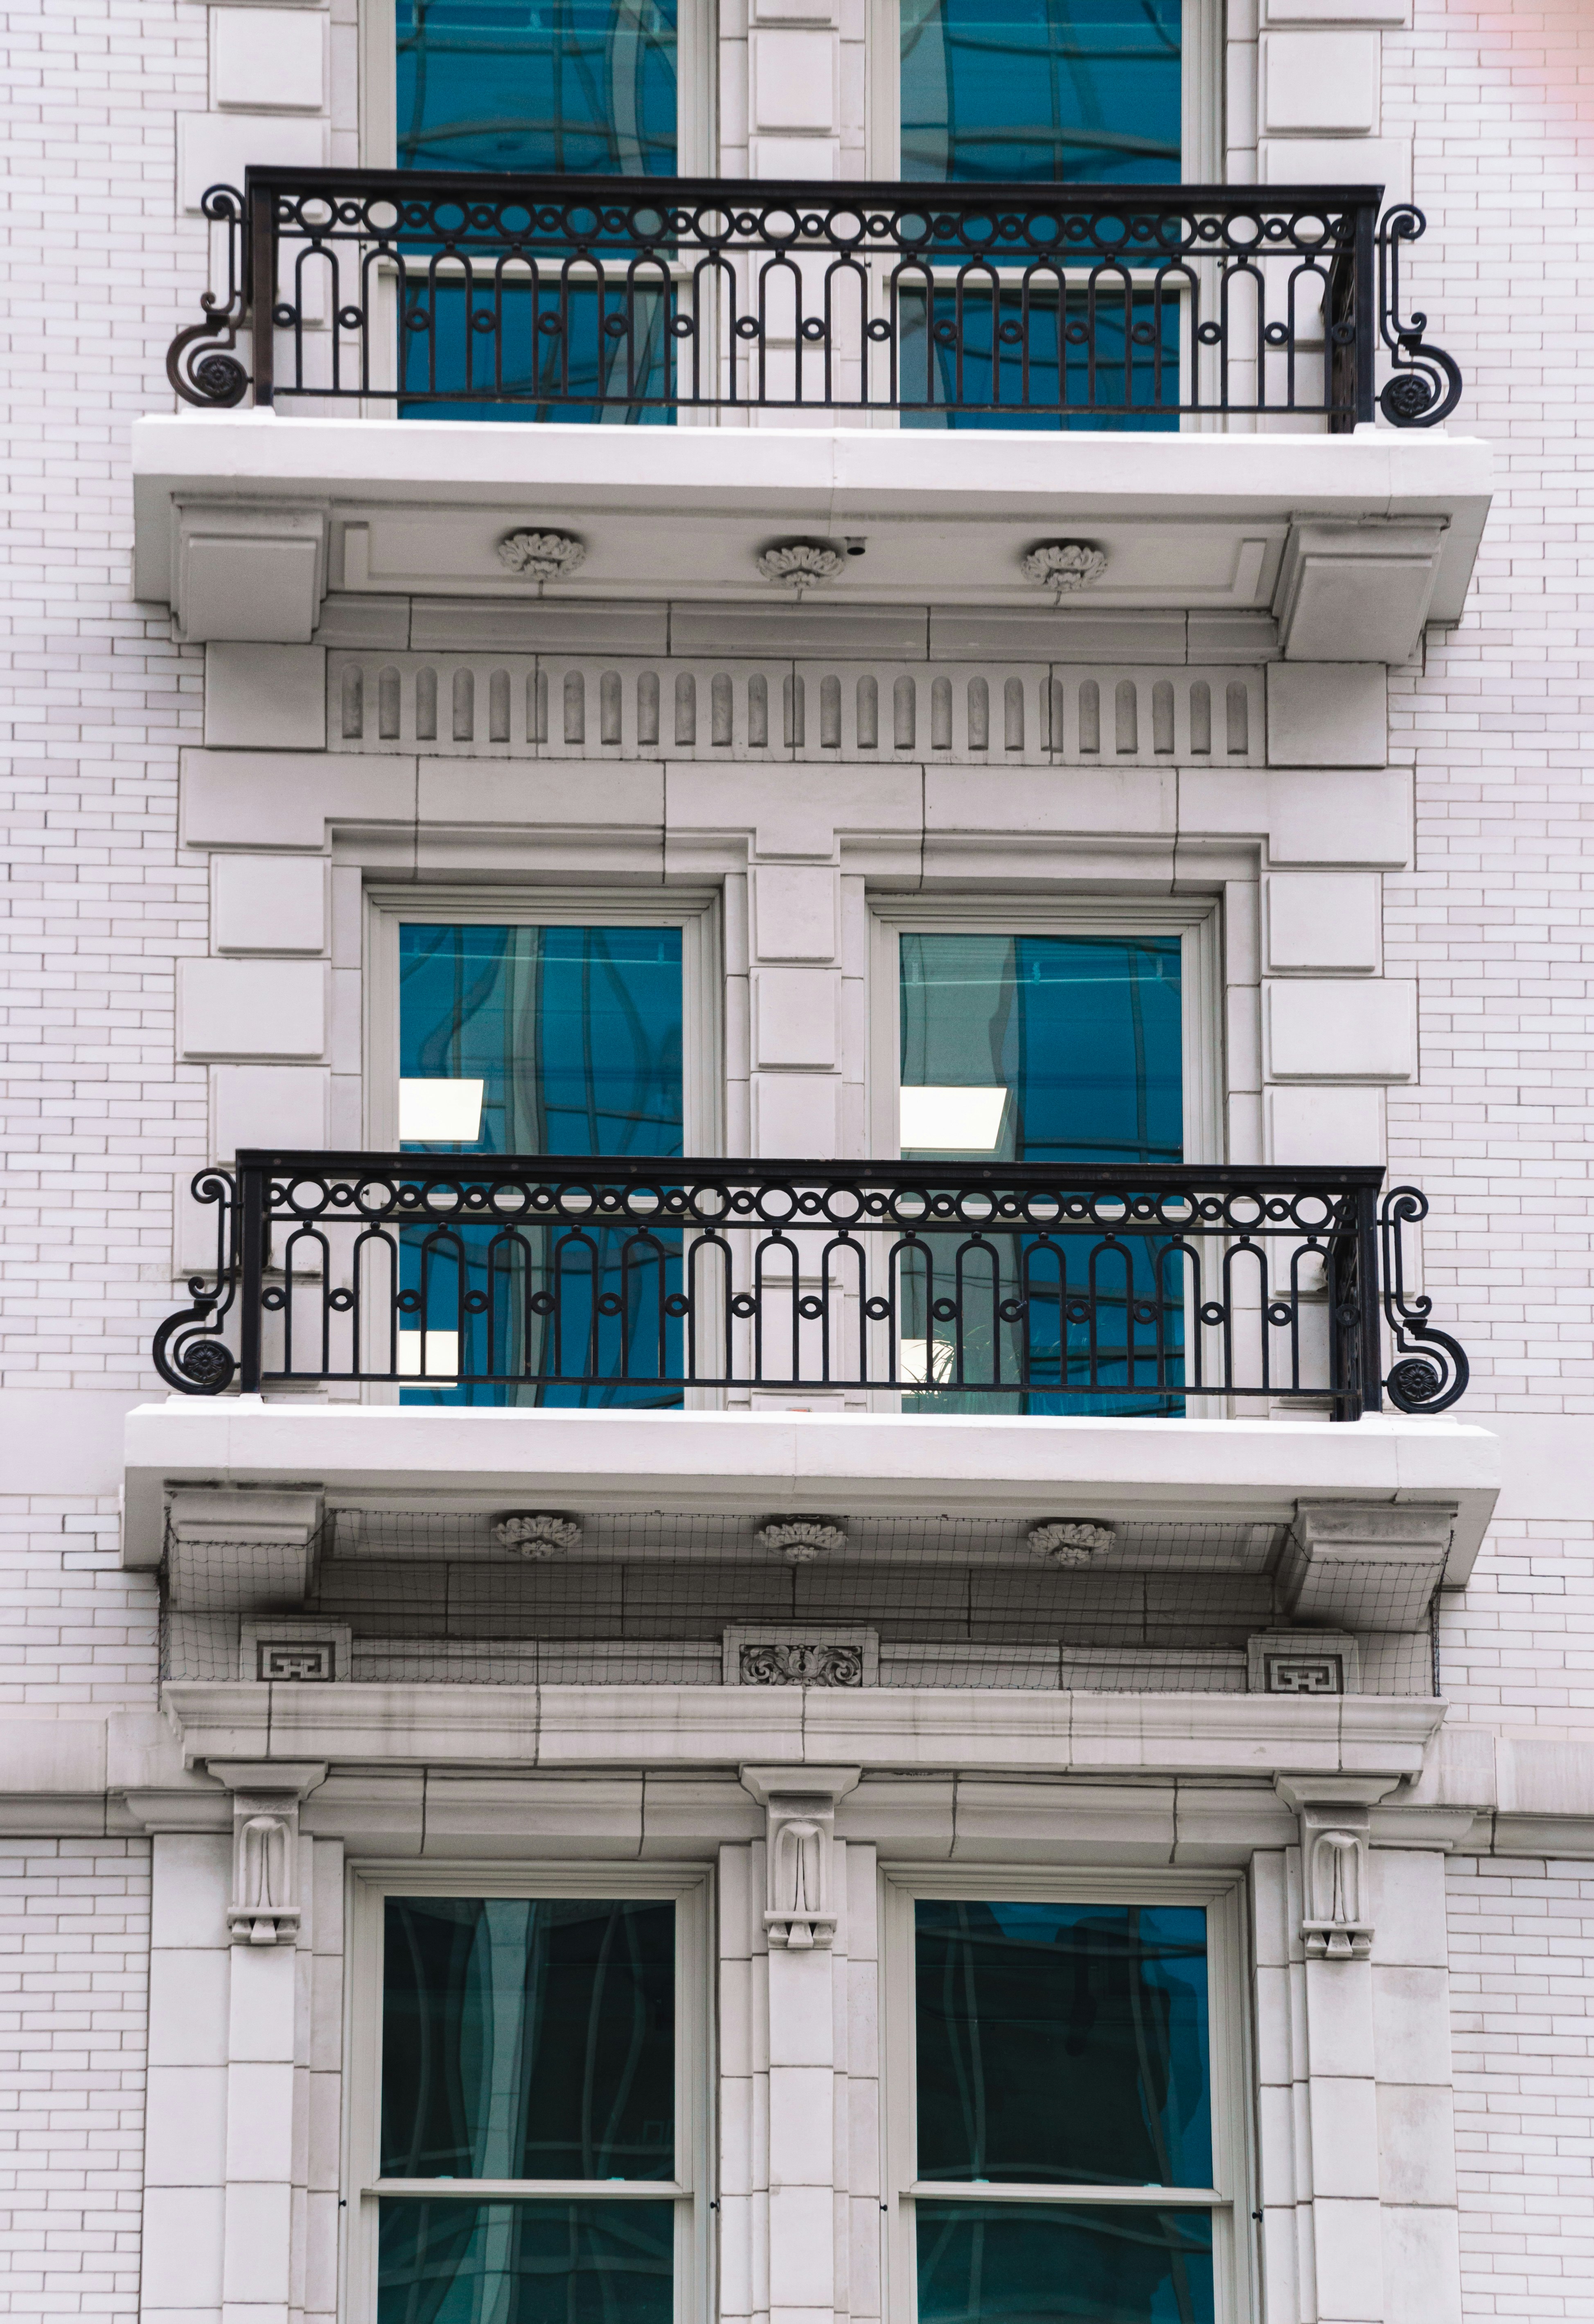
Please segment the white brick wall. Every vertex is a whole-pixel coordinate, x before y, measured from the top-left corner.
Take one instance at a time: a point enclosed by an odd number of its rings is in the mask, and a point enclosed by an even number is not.
[[[1533,2319],[1537,2324],[1588,2316],[1594,2270],[1594,2190],[1588,2168],[1594,2123],[1594,1867],[1530,1860],[1462,1858],[1448,1866],[1451,2000],[1465,2316]]]
[[[102,1711],[150,1708],[156,1667],[158,1607],[154,1575],[121,1569],[120,1521],[115,1503],[32,1498],[0,1498],[0,1716],[77,1707]]]
[[[0,1840],[0,2313],[14,2318],[134,2316],[138,2308],[140,2207],[149,1943],[149,1844],[144,1840]]]

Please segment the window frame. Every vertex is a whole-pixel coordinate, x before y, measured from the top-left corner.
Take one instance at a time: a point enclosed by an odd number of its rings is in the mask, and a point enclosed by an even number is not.
[[[1222,0],[1182,0],[1181,181],[1191,185],[1221,182],[1225,175],[1225,29]],[[866,68],[866,130],[870,176],[879,180],[898,180],[901,168],[900,0],[867,0]]]
[[[712,2324],[709,2308],[714,2279],[711,2227],[717,2208],[713,2129],[716,2060],[712,1983],[713,1871],[703,1866],[627,1866],[585,1858],[506,1871],[502,1866],[465,1860],[447,1867],[401,1862],[352,1867],[346,1879],[349,1937],[346,1971],[345,2103],[341,2192],[346,2208],[339,2312],[353,2324],[376,2324],[378,2221],[381,2195],[424,2194],[428,2200],[670,2200],[675,2208],[674,2324]],[[384,1904],[391,1895],[484,1897],[579,1897],[670,1900],[676,1904],[676,2179],[670,2181],[382,2181],[379,2177]]]
[[[1252,2043],[1248,1995],[1248,1913],[1244,1879],[1179,1869],[1144,1874],[905,1865],[881,1868],[880,1883],[882,2250],[885,2324],[918,2324],[916,2200],[1133,2205],[1149,2209],[1202,2209],[1213,2218],[1214,2313],[1220,2324],[1238,2324],[1250,2317],[1258,2274],[1255,2228],[1256,2144],[1252,2091]],[[919,1899],[1201,1905],[1208,1915],[1209,2043],[1214,2184],[1212,2190],[1112,2189],[917,2181],[917,2045],[914,1904]]]
[[[722,908],[718,891],[650,891],[594,888],[548,890],[432,886],[404,890],[378,885],[366,890],[366,996],[363,1110],[367,1148],[374,1152],[398,1151],[400,1019],[399,925],[634,926],[678,928],[682,931],[683,1153],[686,1158],[715,1156],[723,1150],[724,1112]]]
[[[1135,937],[1181,935],[1184,1161],[1220,1163],[1227,1153],[1220,903],[1218,898],[1145,898],[1108,904],[1080,896],[1050,901],[1028,897],[1004,901],[988,895],[940,901],[881,897],[871,901],[867,1115],[872,1153],[884,1157],[899,1154],[900,1038],[900,936],[905,934]]]
[[[715,174],[718,169],[717,70],[719,27],[716,0],[681,0],[677,28],[677,174],[688,177]],[[359,0],[359,157],[361,167],[392,170],[396,160],[396,51],[392,0]]]

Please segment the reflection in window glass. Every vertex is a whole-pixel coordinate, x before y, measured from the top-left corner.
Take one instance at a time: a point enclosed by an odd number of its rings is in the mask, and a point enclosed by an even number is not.
[[[677,23],[675,0],[396,0],[396,157],[401,168],[671,176],[677,170]]]
[[[901,940],[901,1084],[1002,1086],[1010,1093],[1001,1139],[987,1158],[1088,1164],[1178,1162],[1183,1155],[1181,946],[1178,937],[1138,939],[906,934]]]
[[[658,400],[671,393],[674,368],[666,299],[648,295],[648,277],[640,269],[634,283],[613,283],[601,300],[594,282],[547,285],[537,307],[529,282],[480,281],[467,298],[464,282],[411,279],[400,340],[402,368],[399,416],[479,420],[674,425],[676,411]],[[618,335],[604,326],[619,320],[629,327]],[[503,393],[525,399],[518,402],[489,400]],[[539,327],[557,320],[557,331]]]
[[[1177,183],[1181,174],[1181,0],[901,0],[902,175],[903,179],[983,182],[1067,180],[1109,183]]]
[[[1206,2188],[1212,2179],[1205,1913],[1198,1907],[920,1900],[915,1908],[919,2180]]]
[[[670,2324],[673,2285],[673,2209],[668,2201],[448,2201],[384,2198],[380,2202],[377,2324]]]
[[[1215,2314],[1210,2214],[1203,2211],[1112,2207],[918,2202],[918,2324],[1212,2324]]]
[[[389,1897],[385,1909],[381,2170],[386,2179],[671,2179],[674,2175],[674,1906],[670,1902],[510,1898]]]
[[[1018,287],[998,287],[995,277],[970,272],[961,290],[936,289],[932,297],[905,282],[899,299],[903,428],[1024,430],[1175,431],[1180,427],[1179,305],[1176,285],[1160,300],[1126,274],[1102,273],[1091,294],[1075,289],[1058,298],[1055,277],[1040,273],[1030,285],[1027,306]],[[1084,408],[1061,412],[1032,408],[1063,402]],[[950,408],[962,404],[999,406],[994,410]]]
[[[681,939],[680,928],[404,925],[400,928],[401,1078],[482,1079],[485,1084],[479,1138],[467,1141],[423,1141],[438,1150],[511,1153],[679,1155],[683,1133]]]

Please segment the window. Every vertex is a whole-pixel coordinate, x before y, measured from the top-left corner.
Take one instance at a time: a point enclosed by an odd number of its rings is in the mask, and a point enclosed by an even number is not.
[[[1184,1158],[1184,945],[1181,933],[1072,935],[905,929],[898,936],[899,1146],[904,1157],[1075,1166],[1145,1166],[1149,1174]],[[929,1411],[1181,1412],[1185,1318],[1183,1260],[1158,1240],[1127,1237],[1103,1253],[1093,1236],[1013,1234],[926,1235],[904,1268],[902,1376],[925,1382],[908,1407]],[[956,1330],[937,1331],[936,1317],[956,1308]],[[1023,1378],[1031,1387],[1004,1397],[999,1383]]]
[[[713,912],[707,902],[662,914],[594,899],[517,918],[487,906],[375,908],[373,1007],[388,1019],[394,1081],[373,1092],[373,1144],[418,1152],[671,1157],[715,1147],[715,1039],[710,1010]],[[681,1234],[662,1229],[644,1250],[624,1227],[564,1231],[530,1221],[473,1222],[445,1216],[401,1230],[401,1289],[408,1303],[399,1336],[401,1402],[454,1406],[519,1403],[593,1406],[679,1404],[681,1394],[624,1382],[627,1356],[648,1345],[654,1360],[637,1370],[657,1370],[659,1318],[677,1283]],[[559,1371],[585,1372],[592,1348],[613,1385],[561,1384]],[[523,1375],[527,1370],[557,1377],[535,1387],[488,1375]]]
[[[701,2166],[702,1889],[697,1880],[622,1885],[605,1873],[600,1893],[458,1894],[426,1878],[394,1880],[392,1894],[362,1889],[361,1960],[369,1969],[354,2124],[360,2254],[373,2324],[673,2324],[699,2271],[700,2221],[691,2191]]]
[[[1234,2315],[1245,2251],[1233,2216],[1244,2179],[1236,1896],[1177,1880],[1157,1890],[1110,1885],[1070,1895],[1026,1877],[994,1887],[937,1880],[933,1895],[887,1881],[888,2135],[895,2324],[1199,2324]]]

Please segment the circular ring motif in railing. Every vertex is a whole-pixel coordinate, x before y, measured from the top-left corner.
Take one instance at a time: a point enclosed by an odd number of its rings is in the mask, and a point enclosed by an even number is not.
[[[491,309],[477,309],[471,315],[471,327],[479,334],[487,335],[494,333],[499,328],[496,315]]]
[[[478,1314],[487,1312],[491,1304],[489,1294],[478,1290],[474,1290],[465,1294],[462,1304],[466,1314]]]
[[[414,331],[426,331],[431,327],[431,316],[420,306],[410,306],[406,310],[403,320],[406,327]]]
[[[866,327],[866,337],[875,342],[889,341],[892,336],[892,327],[889,322],[880,318],[874,318]]]
[[[462,1207],[463,1189],[451,1182],[431,1180],[426,1182],[419,1190],[419,1204],[428,1215],[438,1217],[450,1217]]]
[[[531,1198],[525,1185],[510,1183],[494,1185],[487,1193],[487,1204],[493,1215],[505,1218],[513,1218],[524,1215],[530,1206]]]
[[[596,1303],[597,1311],[600,1314],[610,1317],[621,1314],[623,1311],[623,1302],[618,1295],[610,1293],[600,1296]]]
[[[1279,347],[1289,345],[1292,336],[1288,326],[1280,321],[1266,326],[1263,335],[1266,343],[1271,346]]]
[[[1063,1311],[1064,1320],[1070,1323],[1089,1323],[1092,1318],[1092,1304],[1085,1300],[1074,1299],[1064,1303]]]
[[[886,1321],[891,1314],[890,1301],[879,1296],[867,1299],[863,1304],[863,1314],[870,1321]]]
[[[272,1312],[280,1311],[287,1305],[287,1293],[281,1288],[273,1286],[263,1292],[261,1302],[263,1308]]]
[[[678,1293],[668,1296],[663,1303],[665,1314],[674,1319],[684,1317],[691,1312],[691,1301],[686,1296]]]
[[[1070,345],[1082,346],[1088,342],[1090,335],[1087,326],[1082,321],[1076,319],[1064,326],[1064,337]]]
[[[1028,1303],[1027,1299],[1015,1297],[1007,1299],[1000,1303],[998,1312],[1000,1320],[1009,1323],[1019,1322],[1027,1312]]]
[[[540,1317],[546,1317],[554,1312],[556,1302],[553,1294],[544,1291],[532,1294],[527,1303],[531,1313]]]
[[[395,1296],[394,1303],[395,1308],[404,1314],[413,1314],[419,1311],[421,1301],[419,1293],[413,1290],[402,1290]]]
[[[942,1298],[932,1302],[930,1312],[935,1321],[948,1322],[956,1320],[959,1313],[957,1302],[949,1298]]]
[[[1221,1325],[1227,1321],[1228,1311],[1222,1304],[1215,1301],[1209,1301],[1202,1305],[1198,1310],[1199,1319],[1203,1325],[1212,1326]]]
[[[695,329],[695,324],[692,318],[678,314],[672,318],[669,328],[673,336],[684,339],[693,336]]]
[[[178,1373],[199,1393],[218,1394],[230,1385],[236,1369],[235,1359],[223,1342],[213,1338],[191,1338],[179,1341],[172,1358]]]
[[[337,321],[340,327],[351,331],[357,330],[364,327],[365,319],[364,310],[357,305],[350,304],[340,308],[337,312]]]
[[[1266,1222],[1267,1206],[1262,1198],[1251,1192],[1241,1190],[1230,1196],[1226,1207],[1226,1223],[1242,1233],[1249,1233]],[[1249,1215],[1246,1213],[1245,1205],[1249,1205]]]
[[[1021,325],[1015,320],[1008,320],[999,327],[998,337],[1002,343],[1009,345],[1018,345],[1024,336]]]
[[[1344,322],[1335,323],[1331,328],[1330,336],[1334,344],[1341,346],[1350,345],[1353,342],[1356,335],[1354,325]]]
[[[319,1215],[327,1205],[328,1190],[325,1181],[304,1178],[279,1184],[272,1188],[272,1209],[289,1208],[300,1219]]]
[[[351,1311],[355,1305],[355,1294],[350,1288],[337,1287],[328,1294],[327,1303],[329,1309],[339,1314]]]
[[[274,326],[279,328],[290,328],[299,321],[299,309],[288,302],[281,302],[273,307],[272,318]]]
[[[807,318],[800,325],[800,335],[804,339],[812,343],[825,340],[827,337],[826,326],[820,318]]]
[[[1156,1306],[1152,1303],[1143,1301],[1135,1303],[1131,1311],[1133,1322],[1141,1324],[1150,1324],[1156,1322],[1158,1314]]]
[[[582,1182],[560,1185],[555,1192],[560,1216],[583,1220],[589,1217],[597,1204],[594,1191],[591,1185]]]
[[[1224,336],[1222,327],[1215,321],[1207,321],[1198,326],[1195,336],[1202,345],[1213,346],[1221,344]]]
[[[825,1311],[823,1299],[809,1294],[797,1301],[797,1314],[805,1320],[816,1320],[822,1316]]]
[[[543,315],[539,320],[538,328],[543,333],[550,337],[561,335],[564,327],[562,320],[557,315]]]
[[[1440,1394],[1443,1386],[1442,1375],[1437,1366],[1423,1357],[1407,1357],[1393,1367],[1386,1384],[1398,1408],[1408,1411],[1417,1409],[1433,1401]]]
[[[627,318],[623,315],[614,314],[606,318],[603,326],[605,335],[616,339],[627,336],[631,327]]]
[[[729,1304],[732,1314],[744,1320],[751,1317],[757,1313],[757,1301],[750,1295],[744,1293],[733,1297]]]
[[[364,1215],[378,1216],[390,1213],[396,1202],[397,1189],[392,1181],[362,1177],[352,1189],[352,1199],[356,1209]]]
[[[1269,1303],[1266,1312],[1269,1324],[1281,1327],[1290,1325],[1295,1319],[1295,1310],[1288,1301],[1276,1300]]]
[[[942,321],[933,326],[932,336],[938,345],[950,348],[957,346],[959,335],[954,326],[949,321]]]
[[[1156,335],[1155,327],[1151,323],[1143,321],[1133,325],[1131,331],[1131,337],[1134,343],[1142,346],[1150,346],[1154,344]]]
[[[353,1200],[353,1190],[346,1183],[338,1182],[329,1189],[328,1200],[332,1207],[338,1209],[349,1209]]]
[[[762,327],[760,321],[752,316],[739,317],[733,326],[734,335],[745,340],[758,339],[761,335]]]

